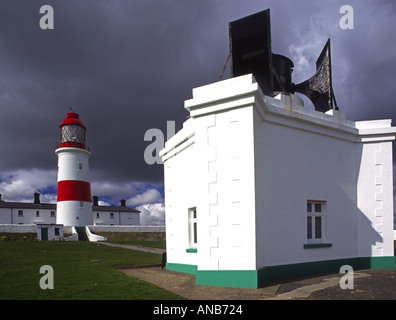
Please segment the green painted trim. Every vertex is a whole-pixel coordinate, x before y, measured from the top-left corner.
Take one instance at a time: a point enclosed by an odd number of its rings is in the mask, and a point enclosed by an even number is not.
[[[258,288],[258,281],[257,270],[197,270],[196,279],[196,285],[206,285],[227,287],[246,288]]]
[[[342,265],[350,265],[354,270],[369,269],[396,269],[396,257],[392,256],[387,257],[364,257],[328,260],[312,262],[293,264],[270,266],[258,270],[259,284],[262,285],[266,283],[288,278],[331,273],[338,273]]]
[[[319,248],[325,248],[332,247],[332,243],[312,243],[310,244],[304,244],[304,249]]]
[[[197,248],[187,248],[186,251],[188,253],[197,253]]]
[[[369,260],[370,268],[373,269],[396,269],[396,257],[394,256],[387,256],[385,257],[372,257],[366,258]]]
[[[310,275],[324,274],[331,273],[338,273],[341,266],[344,265],[350,265],[354,270],[358,269],[359,264],[357,258],[352,258],[350,259],[345,259],[327,260],[321,261],[282,265],[270,266],[265,267],[259,270],[259,282],[261,285],[266,283],[280,280],[290,278],[300,277]]]
[[[191,274],[195,275],[197,271],[197,267],[196,265],[192,265],[175,263],[166,263],[166,269],[168,270],[180,272],[184,273]]]
[[[202,285],[245,288],[258,288],[272,282],[285,279],[312,275],[338,273],[342,265],[350,265],[354,270],[369,269],[396,269],[396,256],[387,256],[385,257],[366,257],[350,258],[330,260],[273,266],[269,266],[256,270],[197,270],[197,266],[184,264],[172,263],[167,263],[165,267],[169,270],[196,275],[196,285]]]

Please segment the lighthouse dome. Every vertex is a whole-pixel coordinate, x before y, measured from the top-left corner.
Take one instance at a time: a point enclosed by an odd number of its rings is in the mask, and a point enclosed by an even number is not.
[[[67,113],[67,117],[63,120],[60,126],[61,130],[61,143],[60,147],[75,147],[85,149],[86,135],[86,128],[79,118],[78,114],[74,112],[69,112],[71,113]]]

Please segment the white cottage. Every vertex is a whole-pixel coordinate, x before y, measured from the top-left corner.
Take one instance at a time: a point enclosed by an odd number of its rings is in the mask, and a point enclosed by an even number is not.
[[[264,95],[252,75],[249,74],[193,89],[193,99],[185,101],[185,107],[191,114],[182,129],[167,142],[161,154],[164,163],[166,216],[167,269],[196,274],[196,284],[256,288],[274,279],[317,273],[338,272],[342,265],[350,265],[354,268],[395,268],[393,241],[393,218],[392,145],[396,131],[389,120],[355,122],[346,120],[342,112],[331,110],[325,113],[304,107],[301,99],[294,95],[280,94],[273,98]]]
[[[57,219],[57,204],[53,203],[41,203],[40,198],[40,194],[36,192],[34,195],[34,202],[30,203],[20,202],[10,202],[2,200],[2,196],[0,193],[0,225],[10,224],[11,225],[48,224],[52,225],[55,224],[62,225]],[[110,205],[99,205],[98,197],[94,195],[92,205],[89,205],[92,216],[93,225],[140,225],[140,211],[126,206],[126,200],[121,200],[120,206]]]
[[[37,224],[37,240],[40,241],[48,241],[46,240],[55,241],[59,241],[64,240],[63,235],[63,225],[59,224]]]

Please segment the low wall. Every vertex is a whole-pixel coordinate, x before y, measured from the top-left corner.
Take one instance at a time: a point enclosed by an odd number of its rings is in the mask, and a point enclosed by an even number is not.
[[[89,226],[90,231],[95,234],[101,236],[106,237],[108,241],[138,241],[142,240],[149,241],[158,241],[165,240],[165,226],[114,226],[96,225],[94,226]]]
[[[88,228],[93,232],[165,232],[165,226],[126,226],[96,225],[92,225]],[[22,225],[12,224],[0,224],[0,232],[11,233],[37,233],[37,224],[26,224]],[[63,233],[73,233],[71,226],[63,226]]]
[[[22,225],[12,224],[0,224],[0,233],[33,233],[37,234],[37,225],[35,224],[26,224]]]
[[[165,226],[127,226],[113,225],[115,226],[109,225],[92,225],[88,226],[91,232],[95,233],[100,232],[125,232],[129,233],[134,232],[165,232]]]
[[[98,241],[107,241],[107,237],[106,236],[102,236],[95,234],[92,233],[89,227],[86,227],[86,232],[88,236],[90,242],[91,241],[95,242]]]
[[[90,225],[92,226],[87,226],[90,232],[90,241],[105,241],[104,237],[111,241],[112,240],[165,240],[165,226],[122,226],[100,225]],[[33,224],[18,225],[14,224],[0,224],[0,236],[6,236],[13,239],[28,239],[33,240],[37,238],[37,233],[38,229],[37,225]],[[68,241],[78,241],[78,235],[74,227],[68,226],[64,226],[63,229],[64,238]]]

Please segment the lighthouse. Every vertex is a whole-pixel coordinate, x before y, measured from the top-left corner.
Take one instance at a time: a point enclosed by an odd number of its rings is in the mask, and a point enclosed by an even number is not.
[[[89,173],[89,158],[91,154],[86,148],[86,128],[80,119],[78,114],[74,112],[70,112],[60,125],[61,141],[60,147],[56,149],[55,153],[58,157],[57,199],[57,223],[69,226],[84,226],[93,224],[91,197],[91,191]]]

